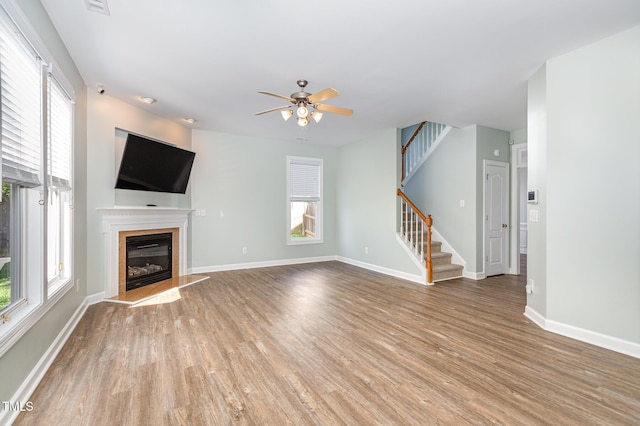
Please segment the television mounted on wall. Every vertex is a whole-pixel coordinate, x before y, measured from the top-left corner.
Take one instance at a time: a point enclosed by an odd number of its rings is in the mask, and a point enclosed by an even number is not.
[[[185,194],[195,156],[195,153],[166,143],[153,140],[135,134],[129,133],[127,137],[117,177],[115,188],[122,189]]]

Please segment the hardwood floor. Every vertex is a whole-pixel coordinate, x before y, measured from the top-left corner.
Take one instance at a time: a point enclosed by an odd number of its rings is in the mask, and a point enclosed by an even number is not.
[[[178,276],[131,290],[119,295],[112,297],[106,300],[118,303],[123,303],[131,305],[135,305],[156,297],[161,294],[168,291],[192,285],[198,282],[203,281],[209,278],[208,276],[198,275],[188,275],[186,276]]]
[[[459,279],[425,287],[337,262],[211,273],[211,279],[166,294],[139,307],[104,302],[90,307],[32,396],[34,411],[21,413],[16,425],[226,425],[306,425],[553,424],[640,424],[640,360],[543,331],[524,317],[525,295],[523,277],[501,276],[478,281]]]

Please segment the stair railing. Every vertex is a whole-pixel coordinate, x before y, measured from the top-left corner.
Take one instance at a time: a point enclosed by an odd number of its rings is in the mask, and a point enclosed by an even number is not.
[[[402,181],[421,163],[420,162],[427,152],[430,149],[447,126],[443,124],[425,121],[420,124],[406,144],[402,146],[401,152],[402,156]]]
[[[407,245],[421,261],[424,261],[427,272],[427,283],[433,283],[433,272],[431,256],[431,229],[433,222],[431,215],[425,216],[405,194],[398,187],[397,194],[401,199],[401,212],[402,216],[401,231],[401,236]]]
[[[410,170],[416,163],[415,159],[413,155],[414,151],[410,150],[408,154],[407,152],[426,123],[422,121],[418,127],[410,138],[405,145],[403,145],[401,150],[402,158],[402,181],[406,177]]]

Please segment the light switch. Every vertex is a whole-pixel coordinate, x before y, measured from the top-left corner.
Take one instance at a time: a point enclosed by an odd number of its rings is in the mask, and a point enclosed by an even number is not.
[[[529,221],[532,222],[538,222],[538,210],[530,210],[529,213]]]

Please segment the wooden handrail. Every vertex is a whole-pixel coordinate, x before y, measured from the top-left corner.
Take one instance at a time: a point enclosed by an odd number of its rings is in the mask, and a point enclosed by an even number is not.
[[[401,197],[416,213],[424,222],[427,222],[427,217],[420,211],[418,207],[413,204],[410,200],[403,192],[399,187],[397,190],[397,195]]]
[[[404,154],[405,152],[411,144],[415,139],[426,123],[426,121],[420,123],[419,127],[415,130],[413,134],[409,140],[402,148],[401,153]]]
[[[420,124],[406,144],[401,148],[402,164],[402,172],[401,179],[404,180],[406,174],[405,173],[405,152],[416,138],[426,123],[426,121],[424,121],[420,123]]]
[[[399,187],[397,190],[397,195],[401,197],[418,217],[424,222],[427,227],[427,240],[426,249],[425,264],[427,272],[427,282],[432,284],[433,280],[433,269],[431,255],[431,228],[433,224],[433,220],[430,214],[426,216],[422,213],[418,207],[405,195]]]

